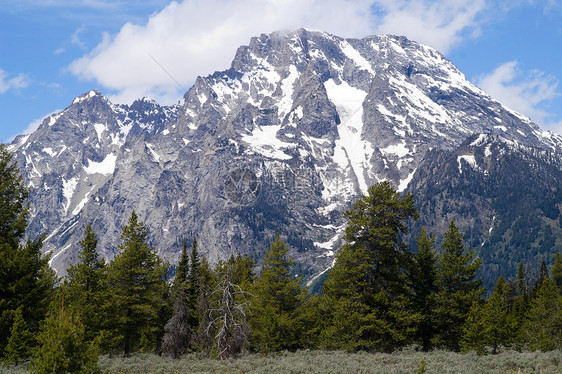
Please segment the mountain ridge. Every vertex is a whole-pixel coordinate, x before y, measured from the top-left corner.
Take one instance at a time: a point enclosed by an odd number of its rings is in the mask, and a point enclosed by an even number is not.
[[[91,223],[100,237],[100,251],[109,260],[116,252],[120,229],[133,208],[150,230],[154,246],[164,258],[174,263],[182,237],[197,237],[203,251],[213,263],[238,251],[259,257],[276,231],[286,236],[298,265],[308,280],[330,267],[343,225],[341,214],[368,185],[388,179],[400,190],[405,190],[430,150],[455,150],[469,137],[483,133],[495,134],[522,145],[557,153],[562,143],[562,137],[542,130],[527,118],[505,107],[469,82],[454,65],[435,50],[399,36],[372,36],[361,39],[346,39],[318,31],[300,29],[293,32],[279,32],[252,38],[249,44],[239,48],[229,69],[197,79],[180,104],[166,107],[143,98],[130,105],[113,104],[96,90],[77,97],[68,108],[47,118],[33,134],[17,137],[9,148],[15,154],[31,192],[30,233],[48,232],[44,250],[52,254],[51,265],[63,274],[65,268],[76,260],[77,244],[87,223]],[[231,186],[246,186],[244,202]]]

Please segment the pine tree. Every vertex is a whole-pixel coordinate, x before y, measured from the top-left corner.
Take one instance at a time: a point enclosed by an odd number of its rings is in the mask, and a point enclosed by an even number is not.
[[[523,264],[521,261],[518,266],[517,277],[517,294],[514,301],[513,306],[512,313],[514,320],[516,333],[515,340],[516,345],[517,349],[521,349],[524,342],[522,341],[520,336],[521,328],[525,320],[528,308],[529,299],[528,294],[528,287],[526,277],[523,268]]]
[[[100,371],[97,365],[99,354],[98,344],[97,340],[89,342],[85,337],[84,327],[76,313],[62,307],[58,312],[51,313],[44,323],[44,325],[38,337],[39,346],[33,356],[30,364],[31,372],[39,374],[62,373],[95,373]]]
[[[463,352],[474,351],[479,355],[483,355],[487,353],[486,346],[487,342],[485,330],[485,326],[483,314],[484,314],[482,303],[475,300],[472,305],[466,319],[465,323],[462,328],[462,335],[460,343],[461,348]]]
[[[336,261],[324,286],[325,303],[331,307],[325,308],[330,314],[331,324],[325,331],[323,340],[326,348],[344,348],[350,350],[364,349],[388,351],[406,343],[412,331],[413,322],[406,296],[406,285],[405,272],[411,260],[411,255],[401,237],[407,230],[406,221],[411,218],[417,219],[418,214],[413,204],[413,195],[407,194],[402,197],[385,181],[369,187],[368,193],[355,202],[351,209],[344,213],[347,223],[343,238],[346,242],[336,255]]]
[[[55,274],[49,267],[47,257],[43,257],[41,252],[43,237],[27,240],[26,244],[19,244],[23,241],[27,225],[28,205],[26,201],[28,193],[24,186],[23,180],[11,155],[4,146],[0,145],[0,359],[4,353],[17,310],[20,309],[32,334],[37,332],[41,321],[45,318],[48,308],[49,300],[52,295],[55,281]]]
[[[187,242],[188,241],[184,240],[183,245],[182,253],[181,253],[177,268],[176,267],[176,272],[172,288],[175,294],[185,290],[188,286],[189,274],[189,256],[187,252]]]
[[[424,227],[417,240],[418,250],[414,257],[411,271],[409,276],[412,287],[412,303],[415,313],[419,314],[419,319],[416,324],[416,337],[421,341],[423,351],[429,351],[432,346],[432,342],[433,338],[436,333],[434,317],[434,313],[437,290],[437,257],[433,250],[435,239],[429,236]]]
[[[562,256],[559,251],[555,256],[555,260],[551,271],[551,277],[552,281],[556,284],[562,294]]]
[[[148,232],[143,223],[139,222],[136,213],[133,211],[127,225],[123,229],[121,237],[123,243],[119,246],[120,251],[108,267],[108,281],[112,288],[112,297],[111,301],[114,325],[112,331],[115,347],[123,351],[126,356],[133,350],[155,348],[159,329],[160,317],[159,313],[162,307],[163,299],[167,287],[165,280],[166,268],[153,249],[147,245]],[[150,342],[149,348],[145,345]]]
[[[189,305],[192,310],[196,309],[197,303],[199,297],[200,287],[200,281],[201,274],[200,270],[201,264],[198,251],[197,243],[196,239],[193,239],[191,254],[190,259],[191,267],[188,278],[189,300]]]
[[[84,238],[79,242],[82,248],[79,254],[79,262],[69,267],[67,276],[65,280],[65,284],[68,290],[69,301],[72,306],[79,314],[84,325],[87,340],[93,340],[96,335],[101,331],[104,324],[105,317],[100,307],[103,303],[106,296],[106,287],[105,283],[106,269],[105,261],[99,258],[96,250],[98,239],[90,224],[87,225],[84,234]]]
[[[482,282],[476,278],[476,273],[482,264],[479,258],[474,259],[474,250],[466,251],[463,242],[465,236],[461,234],[452,220],[447,231],[444,236],[444,241],[442,245],[442,254],[438,269],[438,284],[439,288],[436,313],[437,323],[439,330],[438,338],[440,345],[454,351],[460,351],[460,341],[462,334],[462,330],[474,301],[480,301],[484,290],[481,286]]]
[[[516,322],[515,317],[511,312],[509,304],[509,298],[510,298],[508,285],[504,278],[500,276],[498,279],[492,294],[485,304],[483,311],[482,321],[484,327],[483,332],[486,344],[492,346],[492,353],[497,354],[500,346],[508,346],[513,341],[516,331]]]
[[[188,320],[191,329],[199,333],[193,337],[193,345],[198,345],[200,342],[205,340],[205,330],[206,326],[200,326],[203,320],[207,321],[208,316],[205,315],[209,307],[209,302],[208,298],[214,285],[208,284],[205,281],[211,281],[213,277],[212,271],[206,259],[203,256],[203,264],[199,256],[197,240],[194,238],[192,244],[190,259],[190,269],[187,277],[186,288],[188,309],[190,313]]]
[[[10,248],[17,248],[21,240],[24,236],[27,226],[27,216],[29,212],[28,205],[26,201],[29,192],[25,189],[23,179],[12,156],[6,149],[4,145],[0,145],[0,247],[3,251],[5,247]]]
[[[241,255],[239,252],[236,256],[232,255],[227,261],[220,261],[215,268],[215,273],[220,279],[224,279],[227,275],[231,277],[233,283],[241,286],[243,290],[248,291],[255,280],[254,268],[255,264],[254,260],[248,255]]]
[[[299,285],[300,278],[295,278],[291,272],[292,260],[287,256],[289,249],[277,233],[275,240],[266,252],[263,269],[256,281],[253,293],[255,297],[251,306],[252,345],[257,350],[268,352],[283,350],[294,350],[300,348],[301,340],[298,314],[304,298],[304,292]]]
[[[194,337],[194,332],[198,327],[194,321],[198,320],[192,294],[193,287],[190,283],[190,277],[189,256],[187,250],[187,241],[184,240],[182,252],[178,264],[172,288],[174,301],[173,302],[173,314],[166,323],[164,329],[164,334],[162,340],[162,349],[164,353],[177,359],[187,352]],[[193,245],[196,246],[195,240]],[[196,266],[199,266],[197,261]]]
[[[539,289],[535,298],[531,301],[527,319],[523,328],[523,336],[525,341],[529,343],[529,347],[534,350],[548,351],[562,348],[562,298],[557,287],[553,281],[547,276],[543,281]]]
[[[196,331],[192,343],[193,347],[200,350],[209,355],[212,353],[213,339],[207,329],[211,321],[211,317],[209,312],[211,308],[212,298],[212,291],[216,288],[217,280],[216,275],[211,268],[205,256],[202,256],[197,271],[199,275],[198,279],[197,298],[195,313],[190,318],[190,324]]]
[[[5,350],[4,361],[9,364],[13,364],[17,365],[31,356],[31,349],[33,342],[33,337],[31,333],[28,329],[20,308],[16,310],[14,321],[10,330],[10,336]]]
[[[523,296],[524,299],[527,300],[527,285],[526,278],[523,267],[523,263],[519,262],[518,266],[517,277],[517,290],[519,295]]]
[[[369,265],[366,269],[366,282],[374,289],[381,290],[390,295],[403,293],[404,283],[401,272],[409,261],[410,253],[405,244],[401,239],[401,235],[407,232],[406,221],[410,218],[418,219],[418,212],[414,207],[412,194],[407,194],[403,197],[391,187],[390,183],[385,181],[370,187],[367,194],[363,196],[353,204],[352,208],[343,214],[347,222],[343,238],[347,244],[346,247],[364,251],[369,259]]]
[[[542,257],[539,263],[538,276],[535,282],[531,291],[531,295],[530,298],[532,299],[536,297],[539,289],[540,289],[542,284],[548,277],[548,270],[545,259],[543,258]]]

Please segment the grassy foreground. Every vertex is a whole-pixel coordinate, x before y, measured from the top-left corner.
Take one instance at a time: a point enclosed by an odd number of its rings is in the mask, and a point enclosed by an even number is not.
[[[419,352],[413,349],[407,349],[392,354],[374,353],[348,353],[340,351],[315,351],[283,352],[267,355],[251,354],[235,359],[223,361],[211,359],[201,359],[194,355],[188,355],[179,360],[175,360],[150,354],[136,354],[128,358],[101,356],[99,363],[103,373],[114,374],[160,373],[164,374],[197,373],[348,373],[451,373],[467,374],[472,373],[562,373],[562,356],[560,350],[545,353],[505,351],[497,355],[479,356],[474,353],[458,354],[445,351],[435,351],[428,353]],[[23,367],[0,367],[0,373],[27,373]],[[420,370],[422,359],[425,363],[425,371]]]

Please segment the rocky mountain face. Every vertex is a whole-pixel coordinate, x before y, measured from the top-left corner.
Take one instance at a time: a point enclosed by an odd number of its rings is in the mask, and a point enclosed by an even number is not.
[[[517,160],[536,173],[538,163],[553,176],[553,186],[560,170],[557,158],[562,138],[540,129],[527,118],[507,108],[467,81],[454,65],[435,50],[399,36],[372,36],[361,39],[345,39],[326,33],[302,29],[292,32],[278,32],[257,37],[238,49],[230,69],[197,79],[180,104],[167,108],[145,98],[130,105],[114,105],[96,90],[77,97],[67,109],[46,119],[34,134],[17,137],[8,148],[14,153],[31,191],[30,235],[47,234],[44,249],[51,254],[51,264],[61,274],[76,258],[85,225],[91,223],[99,238],[99,252],[109,260],[116,254],[121,229],[134,209],[150,231],[153,247],[172,264],[176,261],[183,239],[197,238],[202,250],[212,263],[238,251],[259,257],[278,231],[290,245],[298,273],[311,280],[330,266],[344,225],[340,214],[371,184],[388,179],[401,191],[408,188],[421,196],[422,214],[439,229],[446,218],[458,216],[476,226],[469,237],[473,245],[483,238],[492,241],[488,227],[500,224],[502,200],[490,201],[508,180],[510,162]],[[479,212],[462,215],[455,189],[460,184],[476,197],[471,202]],[[531,178],[521,167],[517,178]],[[492,253],[500,248],[483,245]],[[446,181],[452,190],[440,189]]]

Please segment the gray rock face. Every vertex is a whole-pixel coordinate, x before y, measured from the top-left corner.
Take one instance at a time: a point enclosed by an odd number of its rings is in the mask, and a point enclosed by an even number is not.
[[[554,152],[558,151],[562,138],[541,130],[528,119],[504,107],[466,80],[456,67],[436,51],[402,37],[373,36],[362,39],[345,39],[325,33],[303,29],[251,38],[250,44],[239,48],[229,70],[198,78],[179,105],[166,108],[144,98],[129,106],[112,104],[96,90],[76,98],[67,109],[47,119],[33,135],[18,137],[10,146],[31,190],[31,235],[48,234],[44,249],[52,254],[51,265],[62,274],[76,258],[85,225],[91,222],[100,239],[99,250],[109,260],[116,254],[121,229],[134,209],[149,228],[153,247],[171,263],[176,262],[183,238],[197,237],[202,250],[213,263],[238,251],[260,257],[277,231],[290,243],[299,273],[310,279],[330,266],[343,228],[341,213],[370,185],[385,178],[404,191],[429,149],[450,150],[460,145],[469,135],[481,133],[497,134],[520,144]]]

